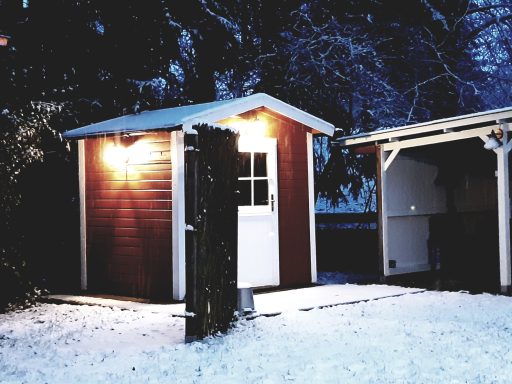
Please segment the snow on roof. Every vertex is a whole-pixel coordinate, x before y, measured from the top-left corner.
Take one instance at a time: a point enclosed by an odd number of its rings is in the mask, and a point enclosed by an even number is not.
[[[96,123],[65,132],[63,136],[66,138],[74,138],[104,134],[123,132],[129,132],[153,130],[174,128],[182,125],[185,120],[190,116],[220,105],[225,104],[230,100],[199,104],[149,111],[144,111],[139,114],[135,114],[127,115]]]
[[[332,136],[334,132],[334,125],[263,93],[259,93],[250,96],[234,99],[163,109],[151,111],[145,111],[141,113],[123,116],[64,132],[63,136],[68,139],[106,134],[169,129],[177,128],[186,125],[191,125],[199,123],[210,123],[260,107],[266,107],[312,128],[320,132]]]
[[[496,121],[512,119],[512,107],[505,108],[458,116],[405,126],[386,129],[381,129],[371,132],[348,136],[340,137],[335,141],[340,145],[346,146],[377,142],[380,140],[388,140],[391,138],[395,138],[454,128],[461,128]]]

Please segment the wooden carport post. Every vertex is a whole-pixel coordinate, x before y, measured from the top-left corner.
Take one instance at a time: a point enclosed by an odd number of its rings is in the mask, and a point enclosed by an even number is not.
[[[512,284],[511,255],[510,222],[510,196],[509,173],[509,153],[511,149],[512,141],[508,142],[508,134],[507,130],[503,129],[503,145],[495,150],[497,154],[497,178],[498,200],[498,217],[499,239],[500,276],[501,292],[505,294],[512,293],[511,288]]]
[[[385,192],[386,180],[386,173],[388,169],[397,156],[400,151],[400,147],[395,148],[390,151],[386,151],[384,145],[376,145],[377,169],[377,209],[379,213],[378,218],[379,248],[379,272],[381,276],[382,283],[386,281],[386,277],[389,276],[389,260],[388,237],[388,214],[386,201],[387,197]]]
[[[386,248],[387,244],[387,223],[385,199],[384,193],[385,185],[385,163],[389,155],[384,150],[382,145],[376,145],[376,157],[377,163],[376,172],[377,194],[378,232],[379,241],[378,242],[379,264],[378,266],[381,282],[384,283],[388,274],[389,267],[386,262],[388,257]]]

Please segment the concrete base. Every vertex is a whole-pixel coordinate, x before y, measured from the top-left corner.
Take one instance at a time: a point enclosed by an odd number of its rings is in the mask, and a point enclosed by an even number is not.
[[[243,314],[253,312],[255,309],[253,293],[252,287],[247,284],[242,284],[244,285],[239,284],[238,289],[238,296],[237,309],[240,314]]]
[[[509,296],[512,296],[512,286],[508,285],[506,286],[501,286],[501,294]]]

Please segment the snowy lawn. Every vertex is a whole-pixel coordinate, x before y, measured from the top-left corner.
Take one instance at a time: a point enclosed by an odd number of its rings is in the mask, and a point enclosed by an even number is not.
[[[397,297],[303,312],[290,311],[275,317],[261,317],[251,321],[242,321],[227,335],[188,345],[182,344],[184,320],[167,314],[114,309],[104,307],[45,304],[32,309],[0,316],[0,383],[281,383],[286,382],[311,383],[512,383],[512,299],[507,297],[458,293],[425,292]]]

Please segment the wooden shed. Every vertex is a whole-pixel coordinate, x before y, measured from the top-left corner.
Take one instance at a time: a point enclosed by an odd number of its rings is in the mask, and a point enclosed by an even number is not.
[[[510,179],[509,166],[512,143],[510,139],[512,108],[501,109],[357,135],[338,139],[337,144],[343,147],[358,149],[359,153],[376,153],[380,251],[380,270],[384,277],[427,271],[449,272],[451,276],[462,276],[469,284],[479,286],[486,279],[490,284],[483,288],[510,293],[512,281],[511,265],[510,200]]]
[[[228,125],[239,129],[239,180],[238,279],[258,287],[284,287],[308,284],[316,281],[316,264],[313,175],[313,134],[333,134],[334,128],[331,124],[265,94],[256,94],[243,98],[144,112],[108,120],[66,132],[64,138],[78,140],[81,217],[81,288],[92,292],[165,300],[182,300],[185,295],[185,248],[184,235],[187,223],[184,218],[184,132],[201,123]]]

